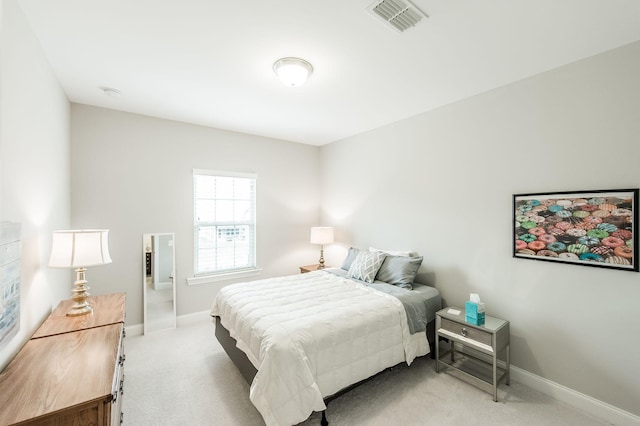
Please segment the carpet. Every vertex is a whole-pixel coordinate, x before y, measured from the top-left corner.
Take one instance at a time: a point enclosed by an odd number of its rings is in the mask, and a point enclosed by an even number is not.
[[[214,337],[214,324],[205,316],[175,329],[125,338],[126,363],[123,402],[124,424],[134,426],[184,425],[257,426],[265,425],[262,418],[249,400],[249,387]],[[492,395],[445,372],[435,373],[435,361],[426,356],[415,360],[411,366],[401,365],[384,372],[366,383],[331,402],[328,406],[327,417],[332,426],[361,425],[365,426],[412,425],[525,425],[564,426],[568,425],[599,426],[608,424],[511,380],[511,386],[500,385],[498,391],[499,402],[493,402]],[[300,425],[320,425],[321,413],[314,413]]]

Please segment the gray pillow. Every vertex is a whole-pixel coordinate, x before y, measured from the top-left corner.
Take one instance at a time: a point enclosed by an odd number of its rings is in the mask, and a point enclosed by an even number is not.
[[[418,257],[394,256],[387,256],[385,259],[378,272],[375,279],[381,281],[404,288],[412,289],[412,284],[423,259],[422,255]]]
[[[348,253],[342,264],[341,269],[346,270],[344,271],[349,271],[351,265],[361,250],[358,249],[353,247],[349,247]]]
[[[372,283],[386,256],[386,254],[381,252],[367,252],[361,251],[356,257],[349,269],[348,273],[348,277],[363,281],[367,283]]]

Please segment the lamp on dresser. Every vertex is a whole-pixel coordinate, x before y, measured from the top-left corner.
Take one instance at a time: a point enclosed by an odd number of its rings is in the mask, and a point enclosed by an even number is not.
[[[108,247],[108,230],[63,230],[53,232],[51,256],[49,262],[49,267],[66,268],[76,268],[76,279],[74,286],[72,299],[75,300],[71,310],[65,315],[70,316],[86,315],[94,311],[87,301],[89,287],[85,278],[86,267],[111,263]]]
[[[334,232],[332,227],[312,227],[310,235],[310,243],[315,244],[320,244],[320,255],[318,269],[324,269],[325,267],[323,253],[323,245],[333,243],[334,239]]]

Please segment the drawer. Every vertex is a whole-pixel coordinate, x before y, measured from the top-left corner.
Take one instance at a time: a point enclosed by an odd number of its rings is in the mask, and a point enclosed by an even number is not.
[[[467,338],[492,347],[492,333],[485,332],[476,328],[468,326],[449,320],[445,318],[441,318],[441,328],[450,332]]]

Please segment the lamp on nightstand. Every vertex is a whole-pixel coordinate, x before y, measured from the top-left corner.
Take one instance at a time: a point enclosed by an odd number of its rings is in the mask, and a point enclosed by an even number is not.
[[[74,284],[73,295],[74,304],[71,310],[67,312],[67,316],[77,316],[92,313],[93,309],[87,301],[89,287],[84,284],[88,283],[85,278],[86,267],[111,263],[108,247],[108,230],[65,230],[53,232],[51,256],[49,262],[49,267],[66,268],[76,268],[76,280]]]
[[[334,239],[334,233],[332,227],[312,227],[310,235],[310,242],[313,244],[320,244],[320,253],[319,264],[318,269],[324,269],[325,267],[323,253],[323,245],[333,243]]]

